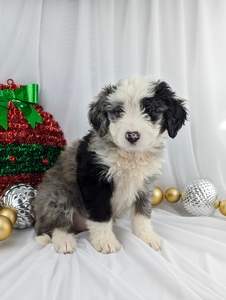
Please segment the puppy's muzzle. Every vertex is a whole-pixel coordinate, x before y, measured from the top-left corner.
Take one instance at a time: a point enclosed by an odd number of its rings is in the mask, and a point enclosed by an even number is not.
[[[139,132],[135,131],[131,132],[132,131],[127,131],[129,132],[126,132],[125,136],[126,140],[127,140],[132,144],[133,144],[139,140],[140,136]]]

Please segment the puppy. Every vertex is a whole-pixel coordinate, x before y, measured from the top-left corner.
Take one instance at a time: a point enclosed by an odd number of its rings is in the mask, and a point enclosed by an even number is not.
[[[121,80],[115,85],[105,86],[98,95],[96,100],[90,104],[88,116],[92,129],[83,139],[76,141],[62,152],[55,166],[47,171],[38,189],[38,193],[32,204],[32,212],[35,218],[35,227],[38,243],[45,245],[52,242],[57,253],[73,253],[76,248],[76,242],[75,233],[87,229],[89,230],[91,244],[98,252],[109,253],[117,252],[121,246],[112,230],[113,222],[129,211],[131,216],[133,233],[139,238],[154,249],[159,250],[161,246],[161,238],[153,231],[151,223],[151,202],[155,181],[159,177],[164,155],[164,142],[167,132],[171,139],[175,137],[187,118],[187,113],[183,100],[178,97],[164,81],[155,81],[150,77],[140,77],[135,74],[129,78]]]

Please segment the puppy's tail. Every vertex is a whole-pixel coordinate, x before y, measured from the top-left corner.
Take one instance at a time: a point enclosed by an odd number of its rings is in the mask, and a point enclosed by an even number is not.
[[[36,237],[36,241],[39,245],[44,246],[49,245],[47,244],[51,243],[51,237],[45,233],[41,235]]]

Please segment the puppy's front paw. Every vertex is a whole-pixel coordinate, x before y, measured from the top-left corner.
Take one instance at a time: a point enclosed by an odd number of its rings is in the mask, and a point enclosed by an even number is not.
[[[121,245],[114,235],[113,233],[111,236],[107,236],[99,238],[98,237],[91,240],[91,243],[94,248],[99,252],[103,253],[104,254],[114,253],[118,251],[121,247]]]
[[[154,249],[156,251],[160,250],[161,248],[161,239],[155,232],[151,231],[150,232],[146,232],[145,234],[145,232],[141,233],[138,237],[139,238]]]
[[[64,231],[58,230],[60,229],[55,229],[53,233],[52,239],[52,243],[53,243],[55,251],[60,254],[69,254],[74,253],[74,252],[77,247],[77,245],[75,237],[73,234],[70,234]]]
[[[90,232],[90,240],[92,245],[97,251],[105,254],[118,252],[117,251],[121,248],[121,245],[117,239],[116,239],[115,235],[112,230],[112,219],[108,222],[96,222],[89,220],[87,220],[87,226]]]
[[[139,238],[154,249],[155,251],[160,250],[161,246],[161,240],[159,236],[155,233],[152,227],[150,218],[148,218],[145,216],[141,214],[135,214],[133,217],[133,233]]]

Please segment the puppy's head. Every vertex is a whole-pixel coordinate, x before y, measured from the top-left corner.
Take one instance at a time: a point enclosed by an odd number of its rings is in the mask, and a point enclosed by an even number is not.
[[[107,134],[116,145],[127,150],[141,150],[146,149],[152,145],[158,145],[158,141],[166,130],[171,138],[175,137],[187,118],[187,112],[184,106],[184,101],[177,96],[171,89],[168,84],[162,81],[153,81],[151,77],[141,77],[134,75],[128,79],[124,79],[119,81],[116,86],[105,86],[97,97],[97,101],[91,103],[89,111],[89,121],[101,138]]]

